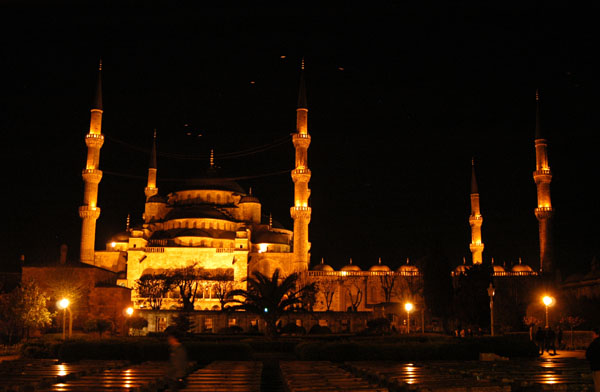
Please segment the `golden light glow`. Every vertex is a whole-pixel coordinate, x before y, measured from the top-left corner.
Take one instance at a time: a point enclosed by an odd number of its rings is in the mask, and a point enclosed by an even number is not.
[[[546,295],[542,298],[542,302],[543,302],[545,306],[552,306],[552,305],[554,302],[554,298],[551,297]]]
[[[58,371],[58,376],[65,376],[67,375],[67,371],[65,366],[64,364],[60,364],[58,365],[59,373]]]
[[[132,307],[128,307],[126,310],[127,315],[131,316],[133,314],[134,310]]]
[[[404,305],[406,311],[409,312],[413,310],[413,304],[409,302],[405,303],[405,307]]]
[[[70,305],[70,301],[68,299],[64,298],[58,302],[58,305],[60,309],[64,309],[68,307]]]
[[[113,249],[116,245],[116,242],[112,241],[114,242],[111,242],[111,247],[113,247]]]
[[[259,248],[258,253],[263,253],[267,252],[268,248],[268,245],[263,243],[264,244],[258,244]]]

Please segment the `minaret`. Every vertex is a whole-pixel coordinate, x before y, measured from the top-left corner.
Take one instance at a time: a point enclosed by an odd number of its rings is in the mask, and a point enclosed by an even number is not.
[[[290,208],[291,216],[294,221],[293,248],[294,271],[299,272],[306,271],[308,268],[310,256],[309,257],[310,245],[308,235],[308,227],[311,217],[311,207],[309,207],[308,200],[310,196],[310,189],[307,187],[311,177],[311,172],[308,167],[307,157],[307,153],[311,140],[307,127],[308,107],[307,109],[306,92],[304,78],[304,58],[301,65],[301,74],[297,112],[297,120],[296,131],[293,135],[293,144],[295,148],[295,168],[291,173],[294,184],[294,206]]]
[[[484,245],[482,242],[481,228],[483,220],[480,210],[479,193],[475,174],[474,159],[472,159],[472,167],[471,190],[470,196],[471,202],[471,214],[469,218],[469,223],[471,227],[471,236],[472,240],[470,244],[470,249],[472,253],[472,261],[474,265],[482,263],[482,253],[484,249]]]
[[[547,141],[541,129],[541,121],[539,91],[536,90],[536,122],[535,139],[536,161],[536,169],[533,173],[533,177],[537,188],[537,207],[535,210],[535,215],[538,220],[539,224],[540,258],[540,273],[547,274],[552,273],[553,267],[552,235],[551,230],[551,222],[553,215],[550,192],[550,184],[552,179],[552,175],[548,161],[547,146]]]
[[[94,265],[95,232],[96,230],[96,221],[100,215],[100,209],[97,205],[98,191],[98,185],[102,178],[102,173],[99,169],[100,150],[104,142],[104,137],[101,132],[101,127],[103,110],[102,101],[102,87],[101,76],[102,64],[101,60],[99,64],[98,81],[95,98],[91,111],[91,117],[89,133],[85,136],[85,140],[88,150],[86,166],[82,173],[84,184],[84,195],[83,204],[79,209],[79,214],[82,219],[82,225],[80,251],[80,261],[86,263]]]
[[[148,172],[147,186],[145,189],[146,200],[158,193],[158,189],[156,185],[157,175],[157,162],[156,139],[156,130],[154,130],[152,150],[150,160]]]

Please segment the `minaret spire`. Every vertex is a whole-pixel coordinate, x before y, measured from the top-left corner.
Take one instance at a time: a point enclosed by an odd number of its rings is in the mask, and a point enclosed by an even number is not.
[[[82,225],[80,249],[80,258],[81,262],[94,265],[95,255],[95,242],[96,222],[100,215],[100,209],[97,205],[98,193],[98,185],[102,178],[102,172],[99,168],[100,154],[100,150],[104,142],[104,137],[101,132],[103,108],[102,101],[102,80],[101,76],[102,64],[100,59],[98,71],[98,81],[94,100],[92,104],[90,119],[90,126],[88,134],[84,137],[88,150],[85,168],[82,173],[84,184],[84,190],[83,205],[79,207],[79,214],[82,221]]]
[[[146,200],[155,195],[158,194],[157,181],[157,152],[156,143],[157,133],[155,128],[154,130],[153,137],[153,141],[150,159],[148,172],[147,185],[145,189]]]
[[[471,202],[471,213],[469,217],[469,223],[471,227],[471,237],[472,239],[469,247],[472,253],[472,261],[474,265],[482,263],[482,253],[484,249],[484,245],[482,241],[481,228],[483,220],[480,210],[479,193],[475,173],[474,158],[471,159],[472,167],[471,190],[470,196]]]
[[[536,167],[533,176],[537,190],[537,207],[535,210],[535,215],[538,220],[539,224],[540,258],[540,272],[547,275],[552,273],[553,267],[552,232],[551,222],[553,215],[553,210],[551,202],[550,187],[552,176],[548,160],[547,143],[545,136],[542,132],[541,123],[540,100],[539,90],[536,90],[536,121],[535,138],[534,142],[536,154]]]
[[[305,84],[304,79],[304,59],[302,59],[300,74],[300,81],[296,122],[296,131],[293,135],[293,144],[295,148],[295,168],[291,173],[294,184],[294,205],[290,210],[291,216],[294,221],[293,248],[294,271],[298,272],[307,271],[310,260],[310,247],[308,227],[311,217],[311,208],[309,204],[310,190],[308,186],[311,176],[311,172],[308,167],[307,153],[311,140],[308,130],[307,123],[308,113]]]

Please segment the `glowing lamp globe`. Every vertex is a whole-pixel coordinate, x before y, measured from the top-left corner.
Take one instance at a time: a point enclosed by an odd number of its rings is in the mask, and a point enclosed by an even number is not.
[[[545,306],[551,306],[554,301],[552,297],[548,296],[544,296],[542,299],[543,302]]]
[[[406,305],[404,306],[406,311],[409,312],[413,309],[413,304],[408,302],[409,303],[404,304]]]
[[[128,307],[126,310],[127,315],[131,316],[133,314],[134,310],[132,307]]]
[[[70,303],[70,301],[68,299],[64,298],[58,302],[59,307],[62,309],[64,309],[68,307]]]

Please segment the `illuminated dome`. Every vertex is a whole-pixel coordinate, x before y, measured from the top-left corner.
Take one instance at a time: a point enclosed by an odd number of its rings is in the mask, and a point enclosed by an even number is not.
[[[130,237],[130,233],[129,231],[125,231],[117,234],[110,238],[109,243],[112,242],[128,242]]]
[[[505,270],[502,266],[498,265],[493,265],[493,269],[494,273],[499,272],[505,272]]]
[[[314,271],[318,271],[331,272],[335,270],[329,265],[324,263],[324,259],[322,257],[321,262],[321,263],[316,265],[311,269]]]
[[[522,261],[520,257],[519,259],[519,264],[514,265],[512,268],[512,272],[533,272],[532,268],[528,265],[526,264],[522,264]]]
[[[407,263],[399,267],[397,271],[403,273],[408,273],[412,274],[417,273],[419,272],[418,268],[414,265],[409,264],[409,258],[407,258],[406,262]]]
[[[352,260],[350,257],[350,261],[349,264],[342,267],[341,271],[361,271],[360,267],[357,266],[352,264]]]
[[[468,271],[468,267],[466,264],[466,260],[463,256],[463,263],[455,268],[454,271],[454,273],[455,275],[464,274]]]
[[[387,266],[382,264],[381,262],[381,258],[379,258],[378,264],[376,264],[370,267],[369,270],[371,272],[389,272],[390,270],[391,269]]]

